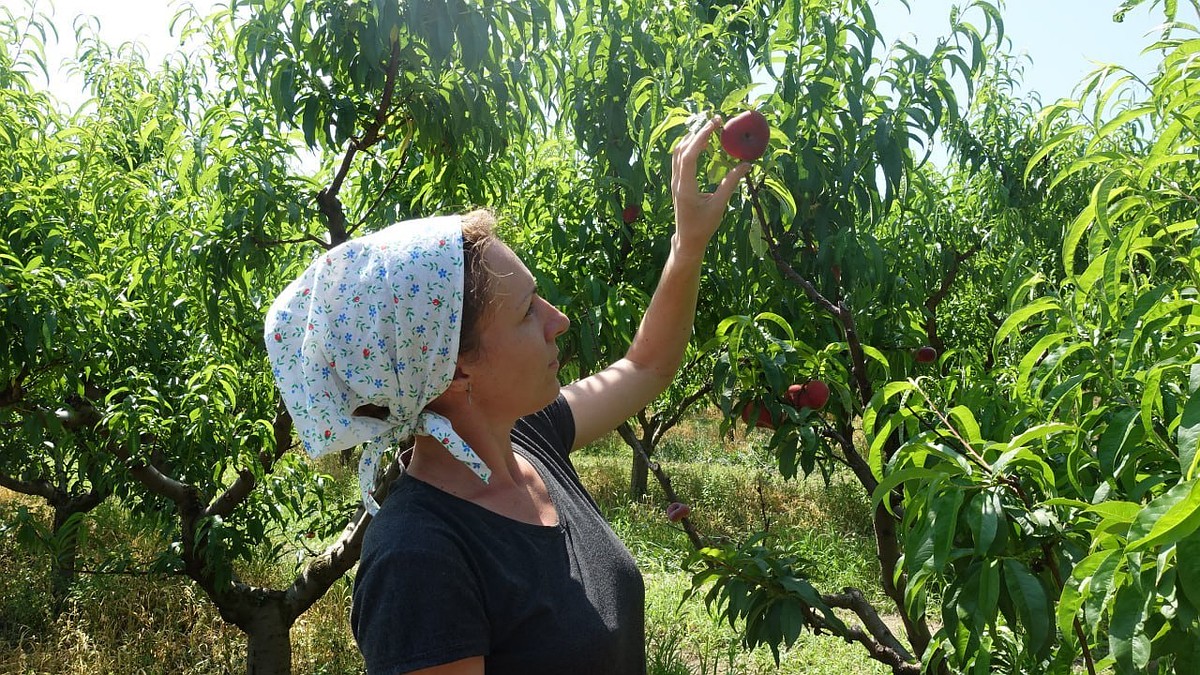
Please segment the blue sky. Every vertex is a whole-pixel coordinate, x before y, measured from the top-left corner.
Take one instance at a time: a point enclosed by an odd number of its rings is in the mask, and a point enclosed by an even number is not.
[[[1044,104],[1069,95],[1076,84],[1095,67],[1095,61],[1121,64],[1145,76],[1151,73],[1156,59],[1138,55],[1152,40],[1144,35],[1162,21],[1159,15],[1144,6],[1131,13],[1121,25],[1110,19],[1121,0],[1007,0],[1003,11],[1007,35],[1012,39],[1014,52],[1027,54],[1032,61],[1025,70],[1026,91],[1039,91]],[[154,0],[38,0],[42,12],[53,8],[62,44],[48,46],[51,67],[73,52],[72,18],[81,13],[98,16],[103,37],[112,44],[133,40],[143,43],[153,59],[178,46],[178,40],[168,35],[168,25],[177,3]],[[890,37],[908,36],[924,47],[947,32],[950,6],[966,4],[966,0],[910,0],[912,10],[910,14],[899,0],[876,0],[876,19],[884,34]],[[71,103],[79,100],[62,76],[55,76],[56,94]],[[26,13],[28,0],[0,0],[0,5],[18,14]],[[211,7],[216,0],[194,0],[197,7]]]
[[[1113,23],[1112,14],[1120,4],[1120,0],[1008,0],[1001,11],[1005,21],[1005,34],[1012,42],[1012,53],[1026,55],[1023,78],[1025,92],[1039,92],[1042,104],[1049,104],[1060,98],[1069,96],[1076,85],[1101,62],[1121,65],[1145,78],[1152,73],[1157,63],[1156,55],[1142,56],[1141,51],[1155,40],[1145,34],[1162,23],[1161,10],[1150,11],[1147,4],[1128,14],[1122,23]],[[963,0],[910,0],[911,15],[898,0],[876,0],[876,21],[882,32],[893,39],[905,36],[915,37],[918,45],[932,45],[935,39],[948,33],[950,6],[968,4]],[[977,10],[967,15],[967,20],[981,28],[985,25],[983,15]]]

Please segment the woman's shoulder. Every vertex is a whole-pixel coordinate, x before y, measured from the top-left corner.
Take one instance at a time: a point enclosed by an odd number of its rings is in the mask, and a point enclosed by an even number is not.
[[[559,456],[567,457],[574,442],[575,426],[573,414],[564,397],[560,394],[554,401],[543,409],[519,419],[513,430],[514,436],[524,446],[539,450],[550,451]]]
[[[455,513],[462,508],[457,499],[410,475],[401,475],[392,485],[378,513],[374,516],[364,537],[364,547],[392,542],[405,542],[408,549],[421,546],[434,546],[439,548],[446,542],[454,539],[455,524],[463,519]]]

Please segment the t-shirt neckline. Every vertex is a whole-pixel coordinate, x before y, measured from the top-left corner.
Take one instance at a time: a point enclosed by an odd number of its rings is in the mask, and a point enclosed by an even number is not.
[[[550,525],[542,525],[516,519],[498,512],[465,498],[456,495],[411,474],[405,473],[403,477],[458,502],[468,505],[468,507],[515,525],[535,531],[553,534],[561,533],[566,529],[557,493],[559,487],[551,481],[547,480],[545,467],[541,461],[530,452],[514,443],[513,450],[527,460],[543,482],[555,511],[557,522]]]

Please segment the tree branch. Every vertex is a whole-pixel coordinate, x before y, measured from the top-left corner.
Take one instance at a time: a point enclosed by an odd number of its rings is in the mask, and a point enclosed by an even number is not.
[[[240,469],[237,480],[205,509],[204,516],[219,516],[223,518],[228,517],[237,506],[242,503],[253,490],[256,484],[256,480],[253,473],[247,469]]]
[[[226,517],[250,495],[257,483],[253,472],[247,469],[240,469],[238,473],[238,479],[221,495],[211,503],[204,513],[205,516],[216,516]],[[259,459],[264,474],[269,474],[273,469],[274,464],[291,446],[292,419],[281,399],[277,403],[277,410],[273,425],[274,450],[270,453],[260,451]]]
[[[369,215],[377,209],[380,203],[384,200],[392,186],[403,172],[404,166],[407,160],[408,151],[411,147],[411,141],[413,133],[411,128],[405,138],[403,151],[400,158],[396,163],[396,168],[386,182],[373,202],[363,213],[357,222],[349,228],[347,234],[352,235],[360,228],[364,225]]]
[[[18,409],[20,412],[39,419],[45,424],[54,423],[68,430],[90,429],[100,422],[101,417],[98,411],[89,404],[72,407],[65,406],[57,410],[52,410],[42,407],[22,407]],[[6,426],[6,428],[20,428],[20,423]]]
[[[749,190],[753,208],[760,222],[770,254],[777,267],[785,277],[803,289],[810,300],[830,314],[841,324],[851,356],[851,371],[863,407],[868,406],[873,396],[873,387],[868,376],[864,349],[856,328],[853,313],[843,300],[835,304],[819,292],[814,285],[793,269],[780,250],[778,237],[774,233],[761,205],[759,190],[748,173],[745,180]],[[881,565],[881,580],[884,590],[900,611],[911,643],[918,654],[924,654],[932,636],[924,619],[912,619],[904,612],[905,576],[896,574],[901,553],[898,541],[897,520],[881,503],[876,508],[872,518],[878,559]],[[853,445],[848,443],[843,445],[852,468],[864,487],[877,484],[869,467]],[[896,449],[895,443],[887,442],[884,446],[884,463],[888,461]]]
[[[669,417],[662,419],[656,414],[655,418],[657,423],[650,440],[651,447],[656,447],[664,434],[680,422],[684,413],[693,405],[713,390],[711,379],[691,394],[684,398]]]
[[[0,474],[0,486],[14,492],[31,496],[41,497],[48,502],[52,501],[56,496],[57,492],[54,486],[48,481],[44,479],[38,479],[30,481],[24,481],[5,474]]]
[[[618,431],[635,452],[639,453],[660,484],[668,501],[676,503],[680,500],[672,485],[669,477],[657,462],[652,461],[646,453],[642,443],[633,434],[627,422],[623,422]],[[704,546],[704,542],[688,518],[684,517],[680,521],[688,537],[694,548],[699,549]],[[635,442],[630,442],[632,437]]]
[[[274,240],[263,239],[258,237],[254,237],[255,244],[261,247],[270,247],[283,245],[296,244],[308,242],[314,242],[324,247],[328,244],[314,235],[309,234],[302,237],[292,239]]]
[[[938,290],[926,299],[924,305],[928,313],[925,326],[927,340],[931,346],[935,347],[939,352],[943,351],[945,346],[938,333],[937,308],[947,295],[960,270],[961,264],[975,255],[981,248],[983,242],[977,242],[969,249],[962,254],[955,252],[953,262],[942,278]]]
[[[316,198],[322,214],[327,218],[330,235],[329,247],[334,247],[348,240],[349,236],[344,209],[338,196],[358,152],[369,148],[381,139],[381,129],[385,126],[390,115],[398,71],[400,48],[398,41],[393,41],[387,69],[387,75],[383,94],[372,121],[364,130],[363,135],[356,139],[352,138],[338,170],[329,186],[319,191]]]
[[[868,405],[873,395],[873,388],[867,375],[865,353],[858,335],[853,313],[843,300],[836,304],[818,291],[813,284],[797,272],[790,264],[779,249],[778,237],[773,231],[760,204],[759,189],[747,174],[746,182],[749,187],[753,207],[759,218],[769,252],[778,269],[791,281],[802,288],[810,300],[830,314],[840,323],[845,334],[852,361],[852,373],[864,407]]]
[[[923,396],[930,409],[950,432],[962,447],[964,454],[991,475],[995,472],[992,467],[957,430],[951,423],[948,417],[935,406],[929,396],[918,386],[917,391]],[[927,424],[920,417],[906,402],[905,406],[914,417],[922,424]],[[927,427],[937,435],[942,441],[949,441],[938,430]]]
[[[113,445],[115,454],[131,464],[129,468],[131,474],[148,489],[154,493],[167,498],[176,503],[181,510],[187,505],[198,501],[199,493],[195,487],[172,478],[163,473],[150,462],[134,461],[124,449],[117,449]]]
[[[857,589],[844,588],[842,594],[821,594],[821,601],[829,607],[852,610],[862,621],[867,630],[842,624],[842,626],[833,625],[806,603],[802,609],[806,623],[815,635],[826,634],[837,636],[848,642],[858,642],[867,649],[872,659],[890,666],[894,675],[920,675],[922,671],[921,665],[895,637],[870,604]],[[763,585],[761,579],[749,577],[735,566],[723,561],[709,559],[709,565],[727,570],[750,586]],[[778,595],[791,595],[786,589],[776,589]]]
[[[845,457],[844,463],[850,468],[869,495],[873,493],[878,484],[867,462],[854,446],[851,439],[835,429],[819,414],[814,413],[809,419],[816,419],[823,425],[827,437],[833,438],[841,448]]]
[[[338,539],[308,563],[285,593],[286,602],[294,617],[298,617],[325,594],[330,587],[356,564],[360,557],[363,538],[373,518],[360,503],[356,512],[347,524]],[[404,472],[405,457],[411,453],[411,449],[399,454],[395,461],[390,462],[382,475],[378,477],[374,497],[378,503],[383,504],[391,488]]]
[[[829,606],[852,611],[859,617],[867,631],[876,643],[874,647],[861,639],[855,638],[870,650],[875,658],[876,647],[885,654],[890,652],[901,660],[903,664],[910,665],[914,658],[899,641],[880,617],[876,609],[866,599],[859,589],[848,587],[840,594],[822,595],[822,600]],[[895,666],[893,661],[877,658],[876,659]]]

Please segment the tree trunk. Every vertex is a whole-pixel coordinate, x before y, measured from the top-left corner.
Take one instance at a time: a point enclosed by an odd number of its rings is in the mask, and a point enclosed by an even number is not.
[[[52,532],[56,539],[61,538],[61,547],[57,551],[51,568],[51,587],[52,597],[56,605],[65,598],[75,581],[76,575],[75,569],[78,552],[78,546],[77,525],[71,526],[67,524],[68,519],[76,512],[68,507],[55,507],[54,511]],[[65,528],[71,528],[70,532]]]
[[[284,618],[282,608],[275,603],[269,603],[256,611],[248,630],[247,671],[248,675],[290,675],[292,651],[290,641],[290,622]]]
[[[618,428],[618,432],[622,438],[633,451],[633,457],[631,467],[630,496],[632,501],[640,501],[646,496],[648,481],[649,459],[653,452],[653,448],[649,447],[644,441],[635,434],[631,425],[626,420]]]
[[[79,533],[83,516],[103,502],[106,493],[97,489],[93,489],[86,493],[72,494],[57,491],[53,498],[49,500],[53,509],[52,534],[61,546],[56,553],[51,572],[51,593],[56,605],[65,598],[77,578],[76,565],[78,555]]]
[[[635,501],[641,501],[647,494],[649,467],[644,454],[634,451],[632,459],[631,479],[630,488],[631,499]]]

